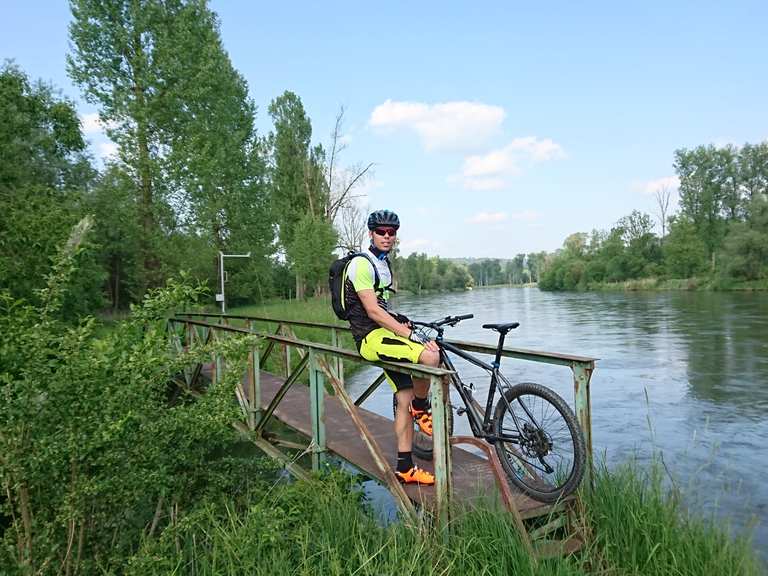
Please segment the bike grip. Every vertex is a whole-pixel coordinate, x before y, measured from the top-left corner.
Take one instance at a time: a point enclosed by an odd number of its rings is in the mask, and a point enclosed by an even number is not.
[[[457,320],[461,321],[462,320],[471,319],[475,316],[472,314],[467,314],[463,315],[460,315],[454,318]]]

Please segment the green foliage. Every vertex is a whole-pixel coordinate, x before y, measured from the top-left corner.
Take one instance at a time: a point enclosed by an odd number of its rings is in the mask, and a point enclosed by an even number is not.
[[[670,232],[664,243],[665,264],[668,275],[674,278],[689,278],[705,270],[707,263],[707,248],[705,243],[698,234],[693,222],[684,218],[672,220],[670,227]]]
[[[622,282],[626,280],[644,277],[657,271],[662,258],[659,240],[651,231],[652,226],[650,216],[634,210],[632,213],[622,218],[609,233],[593,231],[591,235],[584,233],[573,234],[565,240],[563,249],[550,259],[539,281],[539,286],[546,290],[566,290],[587,289],[591,286],[605,282]]]
[[[610,568],[610,573],[666,576],[670,574],[712,574],[757,575],[762,573],[762,568],[750,545],[749,539],[742,535],[735,538],[724,528],[721,519],[706,520],[692,516],[685,510],[679,493],[668,488],[661,463],[655,463],[647,470],[640,469],[636,463],[630,462],[613,471],[601,466],[597,469],[596,490],[585,493],[585,507],[594,540],[590,545],[594,555]]]
[[[71,0],[73,18],[70,28],[73,52],[68,59],[69,74],[83,89],[88,100],[99,105],[101,119],[106,123],[108,135],[120,146],[120,164],[109,169],[100,192],[114,191],[116,198],[128,200],[123,192],[131,192],[133,206],[122,203],[124,217],[132,216],[140,234],[130,234],[129,254],[112,243],[104,249],[113,308],[130,299],[140,298],[147,286],[159,285],[180,267],[199,270],[198,258],[207,266],[198,276],[214,284],[217,270],[213,258],[217,252],[252,252],[251,260],[241,268],[258,277],[268,277],[274,229],[268,208],[264,147],[253,127],[255,109],[243,78],[235,71],[221,43],[217,19],[204,2],[151,0],[139,3],[105,3],[92,0]],[[200,248],[202,238],[208,245],[207,250],[179,263],[180,245],[187,234],[193,247]],[[235,297],[254,297],[258,290],[249,283],[237,282],[232,286]]]
[[[752,201],[750,208],[750,216],[747,222],[739,222],[732,224],[726,237],[720,259],[724,263],[721,268],[721,277],[726,279],[749,280],[757,280],[763,278],[768,278],[768,200],[759,197]]]
[[[398,289],[402,289],[419,294],[425,291],[440,291],[463,290],[473,285],[473,279],[465,266],[437,257],[430,258],[425,254],[412,253],[405,259],[399,257],[396,281]]]
[[[35,291],[43,287],[46,273],[50,265],[49,257],[66,238],[69,230],[84,214],[83,195],[93,182],[93,172],[82,152],[85,146],[74,106],[70,101],[56,96],[51,87],[41,84],[32,85],[24,73],[9,63],[0,67],[0,203],[3,208],[0,212],[0,289],[8,290],[15,298],[34,299]],[[71,316],[99,305],[101,301],[100,287],[102,274],[94,257],[86,256],[80,263],[81,274],[77,278],[76,294],[63,304],[67,314]]]
[[[271,576],[303,574],[345,575],[418,574],[430,575],[501,574],[556,576],[598,574],[688,575],[723,574],[758,576],[762,569],[746,538],[731,539],[725,531],[713,523],[689,517],[673,494],[665,490],[656,471],[646,474],[629,465],[614,472],[598,468],[595,490],[584,494],[588,536],[585,550],[576,556],[534,560],[527,553],[507,513],[482,502],[471,508],[456,507],[450,532],[443,540],[427,530],[396,523],[381,527],[362,499],[355,480],[337,472],[313,481],[277,484],[267,492],[251,489],[247,498],[210,500],[192,511],[159,537],[146,539],[126,570],[128,574],[192,573],[202,575],[267,574]]]
[[[513,526],[503,514],[480,510],[462,516],[454,527],[449,540],[442,542],[432,535],[398,524],[385,528],[380,526],[362,504],[359,490],[354,479],[335,472],[317,481],[278,485],[267,494],[253,493],[250,502],[237,505],[227,501],[221,501],[199,510],[179,524],[179,530],[168,531],[159,539],[148,540],[129,565],[128,574],[144,574],[193,573],[203,575],[267,574],[271,576],[303,574],[343,575],[352,574],[508,574],[558,576],[584,574],[572,561],[546,561],[534,564],[520,543]]]
[[[300,98],[289,90],[270,103],[269,112],[273,120],[275,131],[270,135],[269,142],[272,150],[273,160],[271,200],[279,230],[279,238],[283,247],[292,246],[295,235],[295,228],[303,216],[310,211],[310,199],[305,186],[306,167],[309,160],[309,150],[312,131],[311,123],[305,112]]]
[[[86,148],[80,130],[79,120],[73,102],[55,95],[51,87],[41,83],[32,85],[26,75],[12,63],[6,62],[0,68],[0,188],[5,195],[9,191],[25,185],[39,186],[63,192],[86,183],[81,180],[83,163],[88,164],[80,153]]]
[[[212,347],[194,347],[181,354],[172,354],[165,325],[169,313],[196,300],[201,289],[171,281],[165,289],[150,293],[129,317],[103,338],[96,337],[96,321],[86,317],[73,327],[59,319],[91,223],[87,218],[75,229],[54,262],[46,287],[39,291],[37,306],[12,297],[7,291],[0,293],[0,329],[4,335],[0,343],[0,479],[3,489],[2,513],[9,521],[2,536],[4,562],[14,561],[23,571],[44,573],[109,571],[121,565],[123,557],[132,552],[142,534],[167,525],[167,510],[182,510],[198,499],[215,476],[216,462],[233,439],[232,421],[238,416],[230,393],[240,376],[232,369],[229,379],[196,401],[169,402],[169,381],[187,365],[211,357]],[[255,343],[248,339],[232,339],[216,344],[217,350],[232,366],[245,365],[246,353]]]
[[[337,234],[332,225],[308,212],[297,223],[294,230],[294,238],[292,243],[289,247],[287,253],[294,265],[295,272],[305,281],[308,287],[326,287],[329,263],[334,259],[333,252],[337,244]]]
[[[750,288],[759,288],[763,279],[768,278],[765,247],[768,243],[764,212],[768,182],[768,142],[755,145],[745,144],[742,148],[701,146],[691,150],[680,149],[675,152],[675,168],[680,179],[680,213],[669,218],[669,234],[662,241],[652,231],[652,221],[648,215],[635,211],[619,220],[610,233],[594,232],[588,243],[586,234],[580,233],[569,236],[564,243],[564,248],[549,260],[539,279],[539,286],[546,290],[583,289],[617,283],[622,287],[671,286],[671,282],[628,282],[634,280],[664,277],[682,279],[708,274],[704,284],[716,288],[733,288],[736,282],[750,282]],[[685,288],[695,286],[698,282],[684,282]]]

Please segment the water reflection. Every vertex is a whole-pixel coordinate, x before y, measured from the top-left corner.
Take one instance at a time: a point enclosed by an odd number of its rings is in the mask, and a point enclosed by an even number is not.
[[[508,336],[508,346],[600,357],[592,383],[593,438],[596,451],[604,451],[612,464],[635,454],[644,459],[660,449],[696,508],[732,517],[738,526],[747,526],[755,513],[760,521],[754,536],[758,550],[768,549],[768,486],[763,479],[768,447],[768,295],[694,292],[647,293],[546,293],[533,289],[500,288],[419,297],[397,296],[395,306],[410,317],[429,320],[452,314],[475,313],[475,319],[458,325],[447,334],[452,338],[496,344],[496,333],[480,328],[486,322],[518,321],[522,325]],[[573,398],[571,372],[566,368],[505,359],[502,368],[513,381],[534,381],[548,385],[571,402]],[[487,392],[487,377],[478,368],[462,363],[456,367],[477,385],[479,398]],[[388,415],[391,410],[391,392],[383,386],[365,405]],[[375,378],[375,371],[365,370],[349,383],[352,388],[363,388]],[[456,421],[460,432],[469,432],[465,418]]]

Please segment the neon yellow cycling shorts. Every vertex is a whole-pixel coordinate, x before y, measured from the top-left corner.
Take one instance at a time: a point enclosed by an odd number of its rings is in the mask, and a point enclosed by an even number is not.
[[[418,364],[421,353],[425,348],[423,344],[417,343],[403,337],[398,336],[388,329],[380,327],[367,334],[360,343],[359,351],[362,357],[370,361],[377,361],[377,360]],[[413,387],[412,379],[410,375],[389,370],[383,371],[394,391]]]

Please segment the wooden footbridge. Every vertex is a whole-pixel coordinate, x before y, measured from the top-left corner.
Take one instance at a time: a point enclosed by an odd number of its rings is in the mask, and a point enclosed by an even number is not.
[[[330,451],[388,487],[406,521],[417,521],[417,507],[432,510],[438,527],[448,526],[452,500],[466,503],[481,498],[497,495],[510,514],[530,552],[542,556],[572,553],[581,546],[584,534],[578,500],[573,496],[555,504],[543,504],[529,498],[509,484],[492,447],[473,437],[449,436],[446,415],[449,405],[449,371],[420,365],[367,362],[356,351],[341,347],[341,334],[350,330],[346,326],[252,316],[189,313],[177,315],[168,322],[170,343],[180,351],[196,343],[207,343],[240,334],[256,335],[259,344],[249,352],[248,366],[235,391],[244,419],[236,424],[264,452],[283,463],[288,471],[298,477],[307,478],[310,474],[280,447],[298,448],[311,453],[313,469],[318,470]],[[433,418],[433,462],[419,461],[418,465],[435,473],[436,486],[426,487],[398,484],[391,463],[396,446],[392,420],[365,409],[362,405],[385,379],[382,372],[357,399],[351,398],[344,386],[344,361],[393,368],[429,380]],[[515,359],[559,365],[569,368],[573,373],[575,413],[584,433],[588,456],[587,473],[583,485],[589,489],[592,457],[589,385],[595,360],[591,358],[510,348],[504,348],[503,356]],[[227,367],[221,357],[214,356],[210,363],[192,366],[184,372],[185,385],[192,388],[201,375],[208,374],[213,385],[220,381]],[[277,437],[265,429],[272,418],[310,439],[307,447]],[[297,338],[293,330],[294,325],[325,332],[327,344]],[[451,341],[455,346],[477,353],[495,354],[495,347],[477,343]],[[296,384],[306,370],[309,376],[309,386]],[[272,372],[263,370],[271,356]],[[472,445],[475,451],[462,449],[460,445]]]

